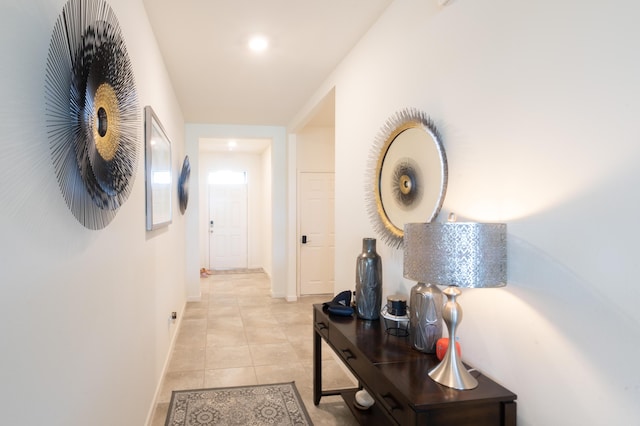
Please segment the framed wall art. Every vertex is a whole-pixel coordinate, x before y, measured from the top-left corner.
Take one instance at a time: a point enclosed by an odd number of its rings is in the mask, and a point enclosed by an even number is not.
[[[171,143],[161,123],[153,110],[150,106],[145,106],[145,167],[146,189],[146,230],[154,230],[169,225],[172,221],[172,185],[171,152]]]

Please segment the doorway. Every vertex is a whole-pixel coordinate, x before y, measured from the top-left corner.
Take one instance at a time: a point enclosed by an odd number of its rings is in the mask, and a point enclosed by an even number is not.
[[[291,157],[292,161],[291,176],[296,176],[295,185],[295,191],[297,222],[295,230],[297,253],[297,270],[296,278],[298,295],[333,294],[335,281],[335,251],[334,208],[335,190],[334,185],[335,173],[335,92],[333,88],[316,106],[308,118],[300,128],[295,129],[295,134],[293,138]]]

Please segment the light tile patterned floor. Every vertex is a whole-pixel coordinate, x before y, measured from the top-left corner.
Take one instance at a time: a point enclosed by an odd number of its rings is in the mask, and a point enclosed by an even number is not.
[[[283,299],[275,299],[270,296],[270,281],[266,274],[257,272],[243,274],[217,274],[201,279],[202,301],[188,303],[179,329],[171,359],[158,398],[151,426],[163,426],[172,390],[193,389],[274,383],[294,381],[303,399],[310,416],[315,425],[357,425],[356,421],[340,397],[323,397],[318,407],[313,405],[312,390],[312,342],[313,336],[312,305],[329,300],[332,296],[301,297],[297,302],[287,302]],[[323,385],[325,389],[331,388],[354,387],[356,382],[333,357],[329,348],[323,343]]]

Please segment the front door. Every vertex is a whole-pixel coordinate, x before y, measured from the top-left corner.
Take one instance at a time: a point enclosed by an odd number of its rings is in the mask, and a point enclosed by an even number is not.
[[[209,184],[209,251],[210,269],[216,270],[233,269],[242,269],[247,268],[247,184]]]

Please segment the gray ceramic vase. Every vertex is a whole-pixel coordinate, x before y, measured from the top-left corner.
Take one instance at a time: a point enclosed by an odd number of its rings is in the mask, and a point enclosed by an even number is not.
[[[368,320],[378,320],[380,314],[382,299],[382,264],[380,256],[376,253],[376,239],[372,238],[363,238],[363,246],[362,253],[357,257],[356,268],[356,305],[358,317]]]
[[[412,345],[416,350],[427,353],[435,353],[437,340],[442,337],[443,323],[442,315],[443,303],[443,294],[437,286],[420,282],[411,288],[410,299],[410,317],[411,337]]]

